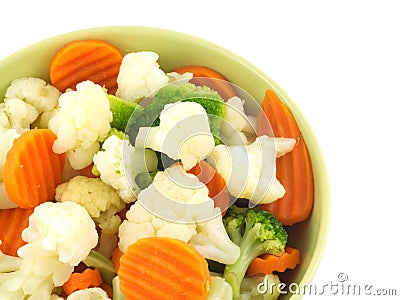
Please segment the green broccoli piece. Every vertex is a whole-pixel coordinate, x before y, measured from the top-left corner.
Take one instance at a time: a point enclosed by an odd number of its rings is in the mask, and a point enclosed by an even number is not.
[[[125,132],[128,122],[132,114],[136,111],[138,112],[142,110],[142,107],[136,103],[130,102],[117,97],[113,95],[107,94],[108,99],[110,104],[110,109],[113,116],[113,120],[110,124],[110,126],[119,130]]]
[[[158,126],[160,121],[159,116],[165,105],[171,103],[175,103],[181,101],[189,101],[196,102],[202,105],[206,111],[209,117],[210,127],[211,133],[213,134],[216,144],[220,144],[220,125],[224,110],[224,102],[220,95],[215,91],[206,86],[197,86],[188,82],[187,84],[178,85],[170,84],[160,89],[150,104],[144,107],[143,111],[134,112],[129,124],[129,133],[128,131],[132,145],[134,143],[140,127],[147,127]]]
[[[157,168],[155,171],[149,172],[144,172],[140,173],[135,177],[135,181],[139,188],[142,190],[148,187],[154,180],[155,175],[156,175],[159,170]]]
[[[287,241],[287,233],[280,222],[274,216],[268,212],[263,210],[243,208],[232,206],[228,211],[227,215],[224,221],[225,228],[232,241],[240,247],[240,255],[237,261],[231,265],[226,265],[223,276],[228,283],[232,286],[234,299],[238,299],[240,295],[240,287],[245,275],[247,269],[250,263],[258,256],[266,253],[279,256],[284,253]]]

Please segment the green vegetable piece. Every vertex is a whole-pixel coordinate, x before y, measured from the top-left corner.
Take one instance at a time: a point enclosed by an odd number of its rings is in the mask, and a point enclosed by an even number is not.
[[[197,86],[190,83],[178,85],[170,84],[160,89],[150,104],[144,107],[144,109],[140,111],[135,111],[130,121],[128,134],[133,145],[140,127],[147,127],[158,126],[160,121],[158,117],[166,104],[175,103],[181,101],[187,101],[196,102],[203,106],[209,116],[210,128],[216,144],[220,144],[220,126],[224,111],[224,102],[220,95],[215,91],[206,86]]]
[[[125,296],[122,293],[120,287],[120,280],[118,276],[117,276],[112,280],[113,294],[113,300],[126,300]]]
[[[83,261],[84,264],[89,267],[98,268],[101,274],[103,281],[109,285],[112,285],[112,281],[115,276],[117,275],[113,264],[110,260],[103,256],[102,254],[95,250],[91,250],[89,254]]]
[[[110,109],[112,113],[113,117],[113,121],[110,123],[111,127],[115,128],[123,132],[125,131],[129,120],[133,112],[137,110],[142,110],[142,107],[136,103],[130,102],[117,97],[113,95],[107,94],[108,99],[110,104]]]
[[[147,172],[140,173],[135,177],[135,181],[139,188],[142,190],[148,187],[154,180],[155,175],[156,175],[159,170],[156,170],[149,173]]]
[[[224,223],[226,230],[232,241],[240,247],[240,257],[234,264],[226,266],[223,276],[228,283],[232,286],[234,299],[238,299],[240,295],[240,286],[245,276],[246,271],[250,263],[258,256],[266,253],[279,256],[284,253],[287,241],[287,233],[280,222],[271,214],[267,211],[254,209],[240,208],[233,206],[228,211]]]

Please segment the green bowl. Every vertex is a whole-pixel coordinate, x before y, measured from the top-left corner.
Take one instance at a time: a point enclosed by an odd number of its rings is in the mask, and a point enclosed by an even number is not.
[[[66,43],[79,39],[103,39],[113,44],[125,53],[144,50],[155,51],[160,55],[159,64],[165,72],[184,65],[206,65],[220,72],[230,81],[246,90],[258,101],[262,100],[266,89],[272,89],[289,108],[297,121],[309,150],[312,162],[315,187],[315,200],[312,212],[308,220],[299,223],[288,229],[290,245],[301,249],[302,259],[301,265],[294,270],[286,271],[281,278],[287,285],[288,294],[282,295],[280,299],[298,299],[302,296],[289,293],[288,287],[292,282],[301,285],[310,283],[317,269],[324,251],[328,233],[330,214],[330,194],[326,168],[320,148],[311,128],[299,109],[286,93],[262,71],[244,59],[229,51],[219,46],[198,38],[189,35],[162,29],[142,27],[107,27],[88,29],[64,34],[36,43],[12,55],[0,62],[0,99],[4,98],[5,91],[13,79],[26,76],[40,77],[49,81],[48,71],[51,58]]]

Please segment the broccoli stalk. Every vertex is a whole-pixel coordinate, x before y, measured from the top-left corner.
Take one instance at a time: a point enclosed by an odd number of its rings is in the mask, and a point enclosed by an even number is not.
[[[282,225],[273,215],[266,211],[243,208],[232,206],[228,212],[228,216],[223,220],[228,234],[234,243],[240,247],[240,255],[237,261],[230,265],[226,265],[223,276],[228,283],[232,286],[234,299],[238,299],[240,295],[240,286],[245,276],[246,271],[250,263],[258,256],[266,253],[280,256],[284,251],[287,240],[287,234]]]
[[[134,144],[140,127],[151,127],[159,125],[159,117],[166,104],[188,101],[200,103],[206,111],[209,117],[210,129],[214,137],[215,143],[219,144],[220,129],[221,121],[223,117],[224,109],[224,102],[220,95],[215,91],[206,86],[196,86],[190,83],[178,85],[170,84],[165,86],[160,89],[150,104],[144,107],[143,110],[135,110],[129,121],[129,134],[131,143]]]

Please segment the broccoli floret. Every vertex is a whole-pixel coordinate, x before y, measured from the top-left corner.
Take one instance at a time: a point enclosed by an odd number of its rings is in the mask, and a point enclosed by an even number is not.
[[[130,102],[117,97],[113,95],[107,94],[108,99],[110,104],[110,109],[114,118],[110,124],[110,126],[124,132],[131,116],[136,110],[141,111],[142,107],[136,103]]]
[[[133,145],[140,127],[150,127],[159,125],[159,116],[165,105],[171,103],[188,101],[200,103],[208,114],[210,125],[210,130],[214,137],[216,144],[219,144],[220,128],[221,120],[223,116],[224,108],[224,102],[220,95],[215,91],[206,86],[197,86],[190,83],[176,85],[172,84],[165,86],[158,91],[152,102],[141,111],[135,111],[129,123],[129,137]]]
[[[232,286],[234,294],[234,299],[238,299],[240,295],[240,286],[249,265],[257,256],[267,253],[279,256],[284,252],[287,240],[287,233],[280,222],[271,214],[267,211],[254,209],[240,208],[233,206],[228,210],[228,216],[223,220],[228,234],[234,243],[240,247],[240,257],[234,264],[228,265],[227,264],[223,275],[226,281]]]

